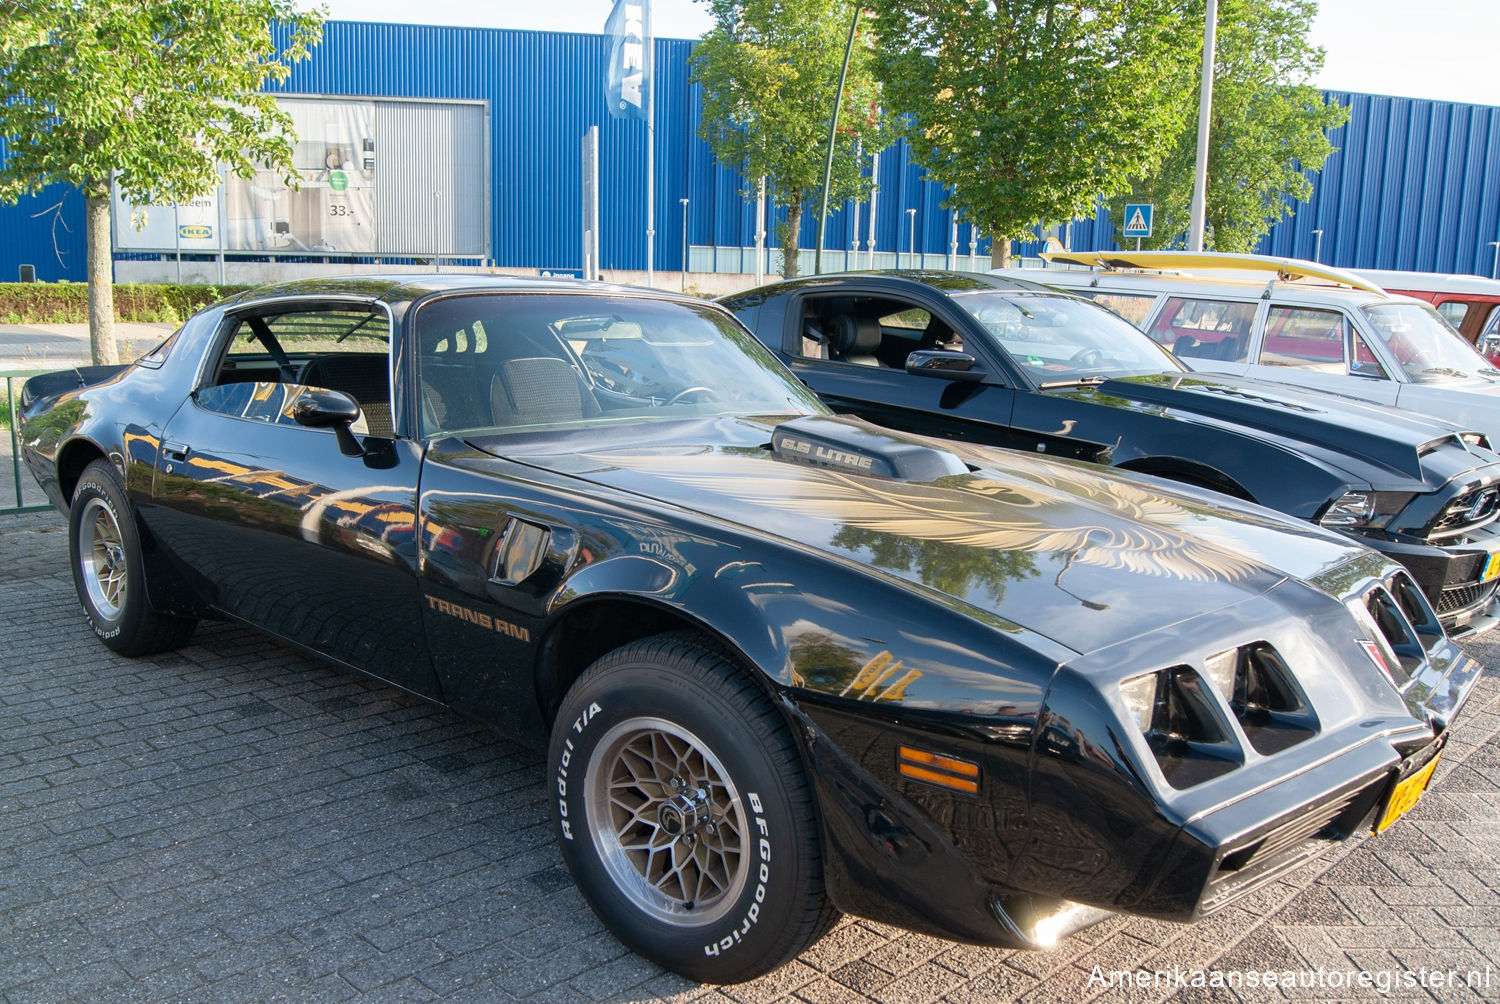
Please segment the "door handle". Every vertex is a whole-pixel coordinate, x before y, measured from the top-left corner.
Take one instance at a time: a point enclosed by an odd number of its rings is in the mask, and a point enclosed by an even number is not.
[[[185,461],[190,451],[190,447],[184,444],[165,442],[162,445],[162,453],[168,460],[177,461]]]

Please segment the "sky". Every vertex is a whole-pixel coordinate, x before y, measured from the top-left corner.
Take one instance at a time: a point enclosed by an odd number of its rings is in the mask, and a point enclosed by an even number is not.
[[[1326,89],[1356,91],[1500,106],[1500,0],[1322,0],[1311,39],[1327,51],[1323,74],[1313,81]],[[422,0],[325,0],[332,18],[592,33],[601,32],[613,0]],[[711,25],[706,6],[699,0],[653,0],[654,31],[658,37],[697,38]]]

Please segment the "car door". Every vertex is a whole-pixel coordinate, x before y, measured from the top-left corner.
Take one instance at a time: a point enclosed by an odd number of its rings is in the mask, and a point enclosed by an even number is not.
[[[419,444],[396,432],[391,403],[391,320],[383,305],[369,301],[278,301],[225,315],[217,349],[209,355],[195,390],[166,426],[146,518],[150,530],[182,558],[219,611],[424,696],[439,696],[423,635],[417,581],[416,497],[422,454]],[[329,428],[306,428],[293,418],[294,408],[318,386],[347,393],[361,405],[361,416],[347,437]]]
[[[882,291],[877,287],[842,287],[835,293],[815,291],[797,295],[787,307],[782,355],[796,375],[837,412],[856,415],[881,425],[915,433],[997,445],[1010,445],[1009,427],[1016,395],[1011,381],[983,348],[965,343],[966,321],[960,313],[941,302]],[[913,351],[942,349],[972,356],[972,367],[963,379],[909,373],[904,364]]]
[[[1249,376],[1352,396],[1379,404],[1395,405],[1400,387],[1369,342],[1346,313],[1338,309],[1272,301],[1265,313],[1260,337],[1256,342],[1254,365],[1249,369]]]

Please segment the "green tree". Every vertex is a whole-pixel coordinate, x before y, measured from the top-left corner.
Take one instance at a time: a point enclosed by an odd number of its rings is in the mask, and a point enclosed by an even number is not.
[[[1250,252],[1277,221],[1290,214],[1292,200],[1307,202],[1313,189],[1306,172],[1317,172],[1334,149],[1326,132],[1347,122],[1348,109],[1327,100],[1319,89],[1307,83],[1322,66],[1323,50],[1310,44],[1307,38],[1317,9],[1315,0],[1220,0],[1205,207],[1205,248],[1227,252]],[[1198,95],[1196,84],[1179,99],[1190,107],[1189,119],[1177,135],[1174,147],[1157,171],[1135,182],[1129,196],[1115,199],[1110,207],[1117,229],[1122,228],[1125,202],[1154,202],[1153,236],[1143,240],[1143,247],[1186,247],[1195,163]]]
[[[132,202],[185,201],[211,191],[218,179],[217,162],[246,177],[261,163],[293,180],[291,121],[260,88],[268,81],[280,81],[319,39],[324,11],[299,11],[295,0],[136,0],[126,3],[67,0],[0,0],[0,134],[6,141],[6,159],[0,166],[0,201],[12,202],[56,182],[74,186],[85,196],[91,345],[95,363],[116,362],[111,279],[111,177]],[[272,25],[279,20],[287,32],[279,46]]]
[[[821,192],[829,124],[855,3],[845,0],[705,0],[715,23],[693,52],[691,81],[702,88],[702,116],[699,132],[722,165],[741,172],[750,187],[743,194],[750,198],[764,177],[770,201],[786,211],[786,220],[776,228],[786,277],[797,275],[797,238],[804,206]],[[870,35],[861,32],[853,48],[841,106],[830,190],[830,203],[866,195],[870,183],[860,175],[862,160],[890,142],[881,125]]]
[[[944,0],[873,0],[878,11],[880,72],[887,111],[908,116],[908,140],[929,177],[954,189],[952,203],[970,222],[994,235],[996,263],[1008,265],[1011,241],[1038,223],[1050,225],[1096,212],[1097,201],[1128,190],[1129,179],[1147,174],[1169,150],[1184,122],[1184,106],[1177,98],[1196,72],[1201,28],[1172,0],[994,0],[985,4]]]

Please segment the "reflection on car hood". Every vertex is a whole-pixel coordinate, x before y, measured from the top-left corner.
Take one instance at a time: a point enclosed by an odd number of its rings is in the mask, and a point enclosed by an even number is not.
[[[1194,373],[1142,376],[1106,380],[1095,389],[1099,395],[1171,408],[1176,412],[1200,415],[1302,442],[1334,448],[1418,480],[1423,478],[1420,448],[1445,439],[1458,446],[1457,428],[1440,420],[1325,393],[1252,379]],[[1484,452],[1475,458],[1474,467],[1494,460],[1494,456]]]
[[[1306,580],[1367,551],[1346,540],[1297,521],[1211,494],[1114,474],[1106,469],[1003,450],[951,446],[972,470],[926,482],[891,480],[779,458],[764,447],[771,431],[765,424],[727,421],[691,429],[695,435],[547,453],[534,446],[521,458],[525,463],[678,506],[884,570],[1036,631],[1079,652],[1090,651],[1266,591],[1289,574]],[[861,430],[908,441],[927,442],[841,418]],[[475,442],[498,454],[506,444]]]

